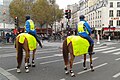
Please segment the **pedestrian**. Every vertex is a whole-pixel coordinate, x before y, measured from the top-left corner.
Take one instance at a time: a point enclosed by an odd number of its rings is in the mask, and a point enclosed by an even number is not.
[[[31,20],[30,16],[26,16],[25,28],[25,32],[34,36],[40,47],[42,48],[42,45],[40,41],[37,36],[36,29],[35,31],[35,26],[33,20]]]
[[[82,37],[88,40],[90,45],[89,50],[88,49],[89,54],[95,54],[95,52],[93,52],[94,42],[91,37],[92,31],[88,23],[87,22],[86,20],[85,22],[85,16],[84,15],[80,15],[79,20],[80,18],[80,22],[78,22],[77,26],[76,30],[77,28],[77,34]]]
[[[10,33],[8,31],[6,34],[6,39],[7,43],[9,43],[10,35]]]

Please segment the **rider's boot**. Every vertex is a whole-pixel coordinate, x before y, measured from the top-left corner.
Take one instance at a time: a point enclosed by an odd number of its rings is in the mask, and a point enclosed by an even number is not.
[[[92,55],[96,53],[94,51],[93,53],[94,44],[92,45],[90,45],[89,50],[89,55],[92,54]]]

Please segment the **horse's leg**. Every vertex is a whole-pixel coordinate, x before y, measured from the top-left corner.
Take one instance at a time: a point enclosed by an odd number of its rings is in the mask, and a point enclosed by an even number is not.
[[[63,43],[63,48],[62,46],[63,51],[62,49],[63,53],[63,57],[65,66],[64,70],[65,68],[65,74],[69,74],[68,67],[69,56],[68,53],[69,52],[68,49],[67,44],[67,40],[65,39]]]
[[[18,43],[16,39],[16,45],[17,57],[17,61],[18,65],[17,68],[17,72],[20,73],[22,71],[20,69],[22,61],[23,55],[22,44]]]
[[[86,63],[86,54],[84,54],[84,59],[83,66],[84,70],[87,70]]]
[[[75,57],[72,52],[71,54],[70,52],[70,57],[71,55],[70,60],[70,69],[71,77],[74,77],[75,75],[75,74],[72,69],[73,63]]]
[[[28,62],[30,55],[30,51],[28,50],[24,51],[26,52],[25,59],[25,68],[26,72],[29,72]]]
[[[35,67],[35,62],[34,61],[36,49],[33,50],[32,59],[32,67]]]
[[[91,71],[94,71],[92,61],[92,54],[88,55],[90,56],[90,65]]]

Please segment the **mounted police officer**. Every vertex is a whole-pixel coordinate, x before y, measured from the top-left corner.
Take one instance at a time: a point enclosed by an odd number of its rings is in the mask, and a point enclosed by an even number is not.
[[[36,38],[36,40],[41,48],[42,48],[42,44],[41,43],[37,37],[37,33],[36,32],[34,23],[30,18],[30,16],[26,16],[25,28],[25,32],[32,35]]]
[[[80,22],[78,22],[77,27],[77,34],[82,37],[88,40],[90,44],[89,51],[88,49],[89,54],[94,54],[96,52],[93,52],[94,42],[90,36],[92,33],[91,29],[89,25],[85,20],[85,16],[84,15],[80,15],[79,20],[80,18]]]

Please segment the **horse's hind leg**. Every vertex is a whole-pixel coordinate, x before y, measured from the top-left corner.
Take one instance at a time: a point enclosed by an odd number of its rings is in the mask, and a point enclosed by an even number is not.
[[[84,54],[84,59],[83,66],[84,70],[87,70],[86,63],[86,54]]]
[[[26,50],[25,63],[25,68],[26,72],[29,72],[28,62],[30,55],[30,51],[28,50]]]
[[[71,58],[70,59],[70,69],[71,77],[74,77],[75,75],[72,69],[73,63],[75,56],[74,57],[73,53],[70,53]]]
[[[35,62],[34,61],[36,49],[33,50],[32,61],[32,67],[35,67]]]
[[[16,39],[16,45],[17,57],[17,61],[18,65],[17,68],[17,72],[20,73],[22,71],[20,69],[22,61],[23,55],[22,44],[18,43]]]
[[[90,65],[91,71],[94,71],[92,61],[92,54],[90,54]]]
[[[65,66],[64,70],[65,68],[65,74],[69,74],[68,67],[69,58],[68,51],[67,42],[66,39],[63,43],[63,48],[62,46],[63,51],[62,49],[63,53],[63,57]]]

